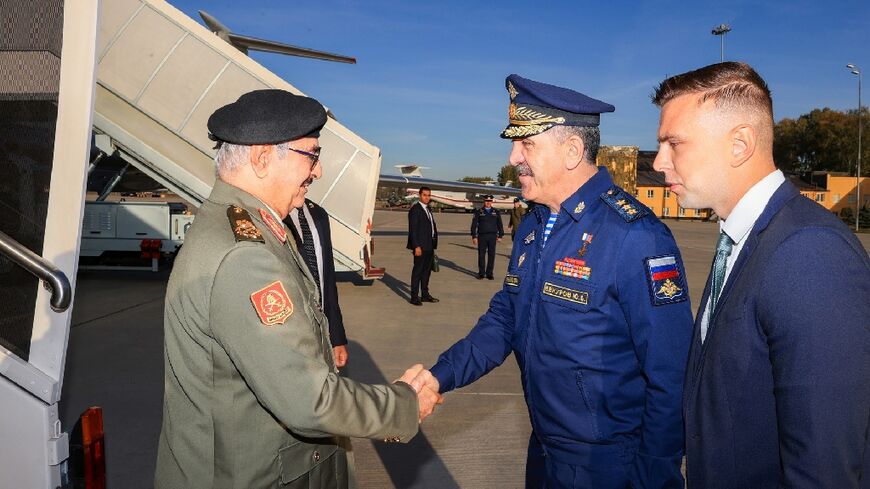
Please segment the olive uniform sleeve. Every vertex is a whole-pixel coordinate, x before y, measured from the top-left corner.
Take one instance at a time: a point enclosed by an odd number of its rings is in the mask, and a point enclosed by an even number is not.
[[[335,435],[371,438],[390,438],[396,441],[407,441],[418,432],[418,405],[414,391],[407,384],[378,385],[362,384],[337,375],[327,362],[324,349],[330,347],[321,334],[321,314],[312,310],[303,297],[307,292],[287,264],[261,245],[253,243],[239,243],[224,257],[215,277],[210,298],[210,327],[216,341],[223,348],[258,399],[272,414],[293,432],[303,436]]]

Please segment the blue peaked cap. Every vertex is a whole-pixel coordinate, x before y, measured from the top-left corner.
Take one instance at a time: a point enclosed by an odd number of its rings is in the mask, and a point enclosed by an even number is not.
[[[598,126],[600,122],[600,114],[615,111],[614,106],[569,89],[527,79],[512,73],[506,80],[506,86],[511,99],[509,111],[509,125],[500,136],[504,138],[521,138],[539,134],[556,125],[581,126]]]

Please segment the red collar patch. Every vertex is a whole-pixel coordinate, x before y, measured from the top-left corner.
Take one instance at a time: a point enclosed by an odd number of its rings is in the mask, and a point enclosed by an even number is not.
[[[259,318],[262,323],[267,326],[282,324],[292,315],[294,309],[293,304],[283,285],[280,281],[276,281],[250,295],[251,300]]]
[[[269,211],[259,208],[258,210],[262,219],[267,226],[280,242],[283,243],[286,241],[287,237],[282,225],[276,221],[276,220]]]

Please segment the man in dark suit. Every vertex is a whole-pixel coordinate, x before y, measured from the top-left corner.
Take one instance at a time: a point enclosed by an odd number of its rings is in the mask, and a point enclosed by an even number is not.
[[[328,320],[330,337],[337,367],[344,367],[348,359],[347,342],[342,315],[338,300],[333,252],[328,214],[321,206],[306,198],[304,205],[297,209],[292,209],[284,222],[291,231],[308,268],[314,278],[320,294],[320,304]],[[310,239],[310,245],[305,241]],[[315,171],[319,171],[319,164]]]
[[[767,84],[749,65],[727,61],[669,78],[658,87],[652,101],[662,109],[658,137],[660,145],[654,165],[684,208],[711,208],[722,218],[715,259],[696,318],[684,392],[684,409],[687,449],[687,480],[690,488],[870,488],[870,274],[870,258],[852,232],[831,213],[801,195],[774,165],[772,102]]]
[[[413,267],[411,281],[411,296],[409,302],[414,305],[421,306],[423,302],[436,302],[440,301],[429,293],[429,281],[434,251],[437,247],[437,227],[428,205],[431,199],[431,189],[427,187],[421,187],[419,191],[419,202],[411,206],[408,214],[409,228],[407,246],[413,253]],[[422,288],[422,296],[418,295]]]

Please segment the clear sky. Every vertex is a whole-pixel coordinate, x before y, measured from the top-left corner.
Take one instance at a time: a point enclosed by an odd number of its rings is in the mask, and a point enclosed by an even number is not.
[[[720,61],[720,40],[709,31],[719,23],[729,23],[733,30],[725,37],[725,59],[749,62],[767,81],[773,93],[775,118],[795,117],[814,108],[854,109],[857,105],[857,79],[844,66],[853,62],[870,75],[870,0],[685,1],[647,0],[518,2],[514,1],[280,0],[169,0],[175,6],[199,21],[197,10],[204,9],[237,33],[357,57],[356,66],[256,52],[252,57],[302,91],[326,104],[342,123],[380,148],[383,156],[382,173],[395,173],[394,164],[414,163],[429,167],[424,176],[452,180],[465,176],[494,176],[507,159],[510,143],[497,136],[506,124],[508,99],[503,80],[510,73],[574,89],[614,105],[617,112],[602,116],[602,144],[638,146],[642,149],[655,149],[658,111],[648,100],[655,86],[666,77]]]

